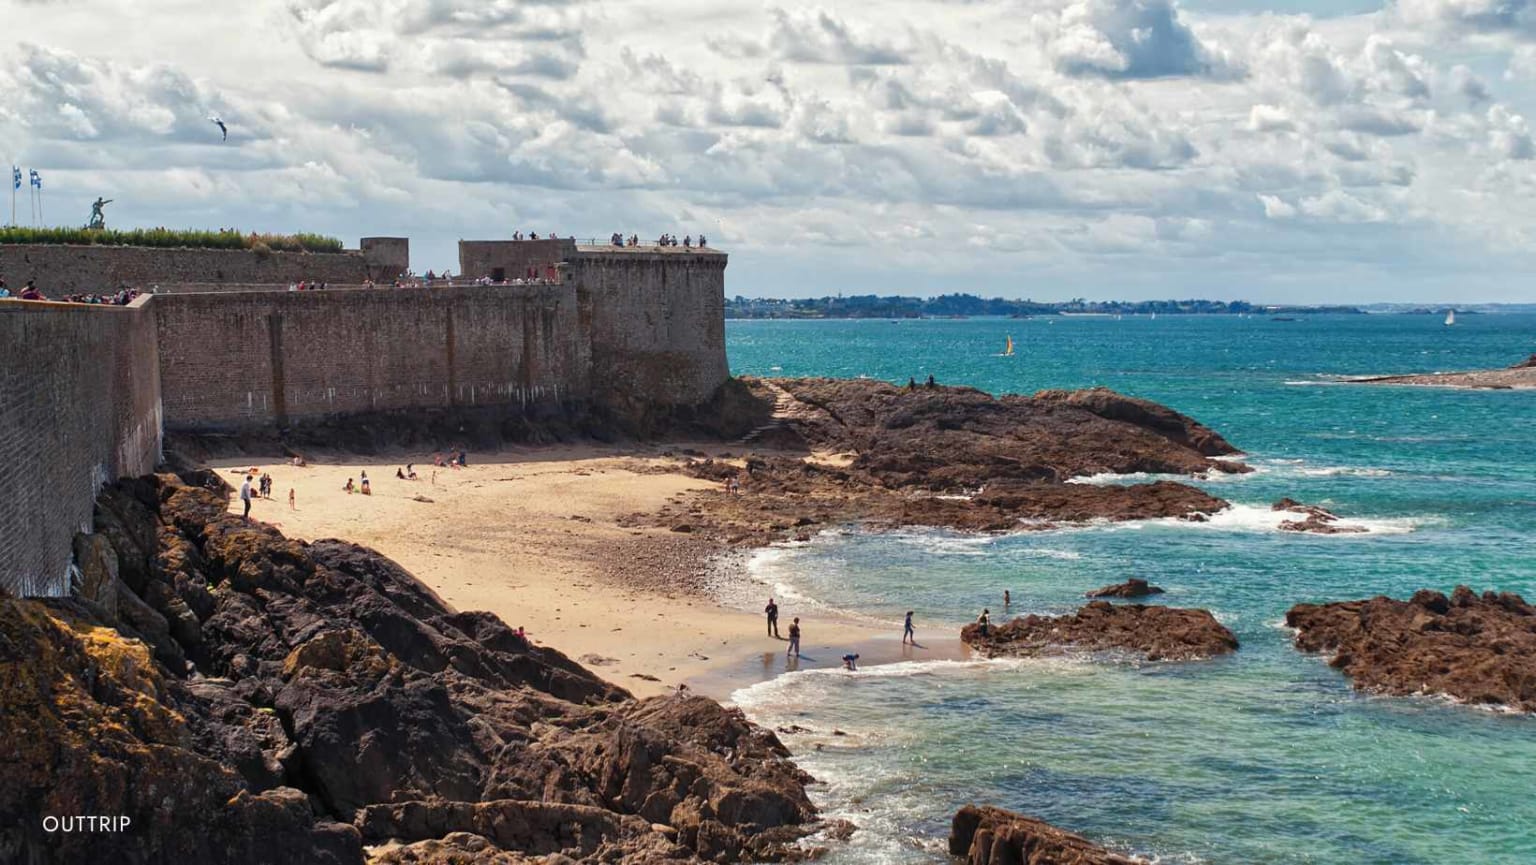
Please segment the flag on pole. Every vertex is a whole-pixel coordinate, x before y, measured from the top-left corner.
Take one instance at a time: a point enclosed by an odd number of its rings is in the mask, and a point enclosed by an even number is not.
[[[42,189],[42,182],[39,173],[33,168],[30,172],[30,185],[40,190]]]
[[[19,167],[13,166],[13,190],[19,190],[22,182],[22,176]]]

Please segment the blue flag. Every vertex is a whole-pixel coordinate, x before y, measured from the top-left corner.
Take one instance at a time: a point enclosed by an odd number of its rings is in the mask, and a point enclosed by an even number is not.
[[[34,169],[30,171],[30,185],[40,190],[42,187],[42,182],[39,173]]]
[[[19,167],[13,166],[13,188],[18,190],[21,187],[22,177]]]

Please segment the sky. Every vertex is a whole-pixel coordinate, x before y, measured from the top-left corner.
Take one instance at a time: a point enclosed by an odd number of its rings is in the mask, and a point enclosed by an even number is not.
[[[106,196],[109,226],[227,227],[263,231],[411,237],[413,268],[457,271],[456,240],[506,238],[515,230],[585,236],[700,234],[731,254],[726,292],[751,296],[972,293],[1033,299],[1198,297],[1303,303],[1536,301],[1536,0],[884,0],[815,4],[729,0],[248,0],[0,0],[0,157],[42,175],[46,222],[84,225],[94,197]],[[23,186],[17,221],[32,220]]]

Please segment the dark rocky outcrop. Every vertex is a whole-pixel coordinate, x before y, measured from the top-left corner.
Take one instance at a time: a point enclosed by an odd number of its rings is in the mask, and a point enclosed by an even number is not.
[[[1086,593],[1087,598],[1114,598],[1127,599],[1144,597],[1165,592],[1162,588],[1149,584],[1146,580],[1138,578],[1130,578],[1126,582],[1107,586]]]
[[[1379,596],[1372,599],[1322,604],[1298,604],[1287,613],[1286,624],[1297,629],[1296,646],[1304,651],[1333,653],[1329,664],[1345,673],[1359,689],[1395,695],[1434,694],[1450,696],[1473,704],[1506,706],[1525,712],[1536,711],[1536,609],[1517,594],[1486,592],[1480,597],[1466,586],[1458,586],[1449,598],[1439,591],[1421,590],[1405,601]]]
[[[1193,420],[1164,407],[1102,389],[1074,392],[1046,391],[1031,397],[1012,395],[997,397],[968,387],[905,388],[870,380],[799,379],[773,382],[803,407],[791,425],[812,449],[857,454],[851,466],[890,487],[954,491],[972,490],[997,481],[1064,481],[1072,477],[1108,473],[1192,474],[1249,470],[1244,464],[1210,458],[1239,453],[1234,447]]]
[[[1143,865],[1149,861],[1116,853],[1043,821],[995,807],[968,805],[960,809],[953,818],[948,847],[949,853],[969,865]]]
[[[530,645],[490,614],[453,611],[397,565],[367,549],[332,539],[307,545],[226,513],[226,494],[190,486],[169,475],[112,487],[102,498],[111,556],[89,544],[82,548],[140,582],[137,590],[118,577],[116,623],[99,602],[0,599],[0,737],[22,745],[0,776],[0,859],[33,862],[363,862],[364,845],[387,845],[391,862],[516,861],[553,854],[589,861],[728,861],[794,858],[815,817],[801,774],[775,736],[708,699],[678,695],[638,702],[555,651]],[[43,833],[41,814],[128,815],[136,831],[125,833]],[[143,606],[148,632],[126,610],[127,599]]]
[[[654,524],[681,526],[747,545],[810,534],[804,530],[832,522],[861,522],[877,526],[938,526],[975,531],[1003,531],[1046,528],[1060,522],[1163,518],[1204,519],[1229,504],[1187,484],[1165,481],[1128,485],[1067,484],[1075,477],[1108,473],[1197,474],[1250,471],[1243,463],[1213,457],[1238,453],[1219,435],[1171,409],[1102,390],[996,397],[967,387],[904,388],[871,380],[777,379],[746,382],[764,399],[776,402],[772,451],[747,458],[745,466],[707,459],[690,462],[687,472],[716,481],[738,476],[745,496],[703,494],[703,501],[655,516]]]
[[[1279,529],[1283,531],[1323,534],[1352,534],[1363,533],[1367,531],[1365,527],[1340,525],[1337,516],[1331,512],[1318,506],[1304,504],[1290,498],[1283,498],[1271,505],[1273,511],[1297,514],[1302,519],[1284,520],[1279,525]]]
[[[992,627],[983,635],[981,626],[973,623],[962,628],[961,638],[965,643],[988,657],[1034,656],[1062,649],[1135,653],[1150,661],[1174,661],[1207,658],[1237,650],[1238,639],[1206,610],[1140,605],[1118,605],[1099,600],[1091,602],[1073,614],[1055,617],[1030,614]]]

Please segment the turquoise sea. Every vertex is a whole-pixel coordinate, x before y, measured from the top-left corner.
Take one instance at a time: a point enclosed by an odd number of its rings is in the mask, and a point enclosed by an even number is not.
[[[1331,376],[1503,367],[1536,350],[1536,315],[1468,315],[1448,329],[1437,316],[1311,316],[1294,322],[1228,317],[918,321],[729,321],[726,335],[733,372],[769,376],[865,376],[904,383],[910,375],[1002,393],[1102,385],[1167,404],[1212,426],[1246,451],[1257,473],[1200,483],[1238,506],[1208,524],[1145,522],[993,537],[919,531],[890,534],[843,532],[764,552],[753,565],[757,576],[806,609],[824,605],[898,625],[903,610],[916,609],[920,634],[949,633],[1012,591],[1012,613],[1072,611],[1089,589],[1137,574],[1167,588],[1166,603],[1209,608],[1240,637],[1242,649],[1229,660],[1143,666],[1075,658],[965,663],[915,660],[848,673],[826,669],[791,673],[737,692],[734,700],[762,723],[802,725],[818,732],[785,737],[801,764],[820,780],[818,804],[862,829],[827,860],[840,863],[940,862],[949,815],[964,802],[992,803],[1033,814],[1107,844],[1166,862],[1257,863],[1536,863],[1536,719],[1424,698],[1361,697],[1320,658],[1296,652],[1281,620],[1291,604],[1468,586],[1536,595],[1536,392],[1483,392],[1331,384]],[[1326,506],[1370,533],[1330,537],[1281,534],[1267,505],[1283,495]],[[995,357],[1010,334],[1018,354]]]

